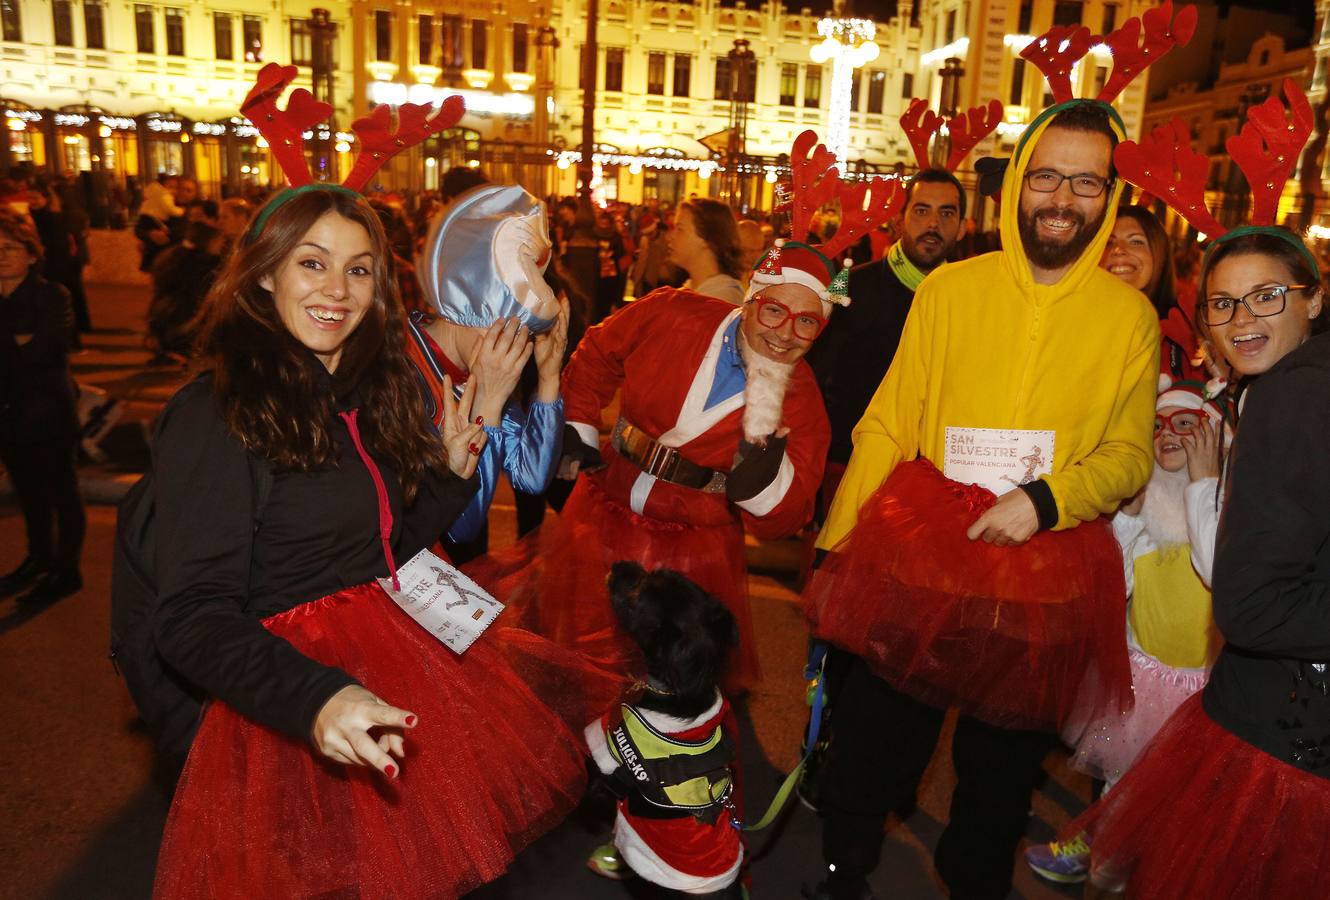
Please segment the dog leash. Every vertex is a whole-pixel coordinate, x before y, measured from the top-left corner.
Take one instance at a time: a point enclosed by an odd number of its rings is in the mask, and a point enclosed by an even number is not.
[[[757,832],[770,826],[779,816],[788,802],[817,744],[825,701],[824,691],[827,645],[820,641],[813,644],[804,672],[805,680],[816,681],[810,703],[810,719],[805,739],[804,754],[795,767],[785,778],[765,813],[754,823],[741,827],[744,832]]]

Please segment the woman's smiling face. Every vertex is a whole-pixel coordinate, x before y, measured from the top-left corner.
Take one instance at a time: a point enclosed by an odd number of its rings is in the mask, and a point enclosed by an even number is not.
[[[1100,263],[1101,267],[1120,278],[1133,287],[1145,293],[1150,284],[1155,270],[1153,256],[1147,235],[1139,222],[1126,216],[1117,219]]]
[[[1242,253],[1225,257],[1213,266],[1206,283],[1206,314],[1214,317],[1217,309],[1232,308],[1232,318],[1226,323],[1208,326],[1210,340],[1238,374],[1245,376],[1260,375],[1310,337],[1312,321],[1320,312],[1323,299],[1319,286],[1287,291],[1283,312],[1258,318],[1242,303],[1235,302],[1261,288],[1292,285],[1297,283],[1289,269],[1278,259],[1262,253]]]
[[[278,266],[273,274],[260,279],[259,285],[271,293],[278,312],[287,330],[322,362],[329,372],[335,371],[343,348],[375,300],[374,261],[370,236],[363,226],[330,210],[319,218],[302,237],[298,245]]]

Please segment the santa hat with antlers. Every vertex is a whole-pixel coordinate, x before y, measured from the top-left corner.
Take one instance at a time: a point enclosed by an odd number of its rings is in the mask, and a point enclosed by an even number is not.
[[[1293,245],[1303,255],[1313,271],[1320,271],[1316,260],[1299,236],[1275,224],[1280,195],[1313,131],[1313,111],[1302,89],[1290,79],[1284,80],[1283,91],[1288,107],[1275,96],[1250,109],[1243,128],[1225,141],[1229,155],[1248,181],[1254,203],[1249,224],[1228,231],[1206,207],[1205,191],[1210,159],[1191,148],[1189,126],[1177,116],[1138,142],[1124,142],[1117,147],[1113,158],[1123,178],[1161,199],[1201,233],[1214,239],[1206,252],[1207,259],[1216,247],[1236,238],[1253,233],[1270,234]]]
[[[903,204],[903,192],[898,181],[876,177],[867,182],[843,182],[838,176],[834,156],[810,129],[801,133],[794,142],[791,154],[792,183],[791,235],[807,234],[814,213],[824,205],[838,199],[841,210],[841,223],[834,236],[821,245],[813,245],[797,240],[778,240],[754,268],[745,300],[766,286],[788,283],[800,284],[816,293],[823,303],[825,313],[830,314],[833,305],[848,306],[849,259],[838,267],[835,258],[871,231],[892,218]]]
[[[358,137],[360,147],[351,172],[340,185],[313,181],[304,156],[304,132],[326,119],[332,112],[331,105],[315,99],[309,91],[301,88],[292,92],[284,109],[278,109],[277,100],[299,73],[296,67],[269,63],[260,70],[255,84],[241,105],[241,111],[263,136],[286,177],[289,187],[276,195],[261,209],[248,233],[249,241],[257,237],[274,211],[295,196],[313,190],[335,190],[358,196],[375,172],[397,153],[456,123],[464,113],[463,99],[456,95],[446,98],[437,110],[426,104],[404,104],[397,109],[397,128],[393,130],[390,106],[377,106],[372,114],[353,123],[351,127]]]

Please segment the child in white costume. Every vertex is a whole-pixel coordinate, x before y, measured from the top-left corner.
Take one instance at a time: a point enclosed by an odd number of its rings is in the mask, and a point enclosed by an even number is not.
[[[1106,782],[1108,790],[1128,770],[1172,713],[1204,684],[1222,641],[1212,619],[1209,582],[1219,518],[1220,442],[1225,429],[1221,400],[1209,399],[1218,391],[1193,381],[1168,384],[1166,379],[1157,400],[1154,439],[1155,468],[1148,486],[1113,517],[1113,532],[1122,550],[1128,596],[1127,635],[1135,701],[1131,712],[1076,725],[1062,735],[1075,749],[1072,766]],[[1090,849],[1080,837],[1069,843],[1052,843],[1029,848],[1025,859],[1038,874],[1058,882],[1079,882],[1085,877]]]

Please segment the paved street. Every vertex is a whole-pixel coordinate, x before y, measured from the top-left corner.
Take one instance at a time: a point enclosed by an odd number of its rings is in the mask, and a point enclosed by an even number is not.
[[[0,898],[137,898],[149,896],[156,849],[168,801],[152,781],[148,740],[136,729],[134,712],[121,682],[107,660],[110,558],[114,529],[114,508],[91,505],[83,571],[87,587],[81,594],[46,608],[20,608],[13,599],[0,601],[0,718],[8,725],[0,739],[8,771],[0,786],[0,856],[5,862]],[[745,780],[750,806],[764,807],[784,771],[794,764],[805,717],[801,672],[806,636],[795,595],[777,573],[751,578],[757,641],[767,681],[746,701]],[[146,302],[145,288],[91,286],[93,322],[108,330],[89,336],[89,350],[75,359],[79,380],[104,387],[129,402],[127,422],[147,422],[181,380],[178,371],[145,370],[139,325]],[[594,794],[568,822],[524,853],[508,877],[474,895],[485,898],[616,898],[631,896],[631,888],[598,879],[581,867],[584,858],[608,833],[607,802]],[[879,898],[938,898],[946,896],[930,871],[929,853],[944,823],[953,776],[945,752],[931,766],[915,812],[890,833],[885,858],[873,885]],[[754,898],[798,898],[800,883],[814,881],[820,865],[817,817],[795,803],[784,821],[752,842]],[[1047,783],[1034,800],[1029,832],[1031,839],[1049,839],[1054,829],[1085,806],[1089,781],[1067,770],[1061,753],[1049,756]],[[111,461],[85,470],[85,492],[108,497],[133,476],[141,450],[130,425],[118,428]],[[23,555],[22,523],[6,493],[0,497],[0,571],[13,567]],[[493,516],[492,539],[497,546],[513,540],[514,516],[510,496],[500,495]],[[1050,898],[1077,895],[1038,884],[1021,865],[1013,897]]]

